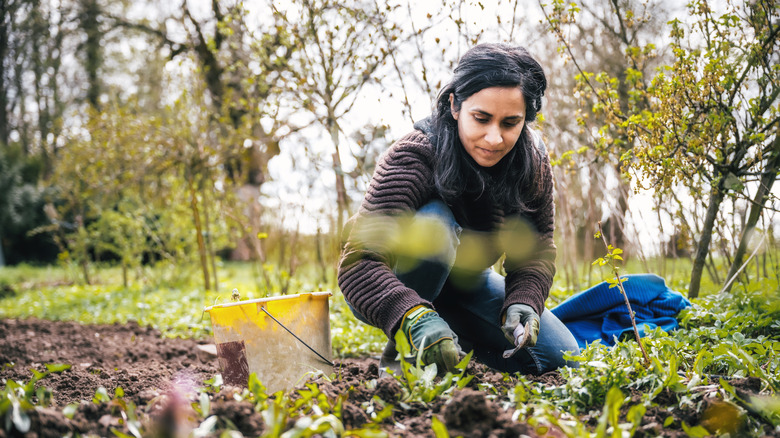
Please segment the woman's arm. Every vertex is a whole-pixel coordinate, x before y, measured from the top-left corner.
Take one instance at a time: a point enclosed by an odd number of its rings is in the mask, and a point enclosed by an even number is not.
[[[423,133],[416,131],[397,141],[379,161],[366,194],[357,214],[350,219],[350,224],[339,262],[338,273],[338,284],[347,301],[371,324],[380,328],[391,338],[397,329],[404,314],[410,309],[421,304],[432,307],[431,303],[421,298],[417,292],[403,285],[392,270],[395,260],[388,246],[387,238],[398,232],[398,218],[413,213],[422,205],[430,200],[432,191],[432,148],[428,139]]]
[[[535,233],[534,244],[529,255],[519,258],[508,257],[503,264],[507,273],[506,282],[506,296],[502,312],[502,316],[511,304],[525,304],[531,306],[540,316],[544,308],[544,303],[548,296],[556,270],[555,263],[557,250],[553,240],[555,210],[554,201],[554,186],[551,166],[543,144],[539,137],[537,146],[540,151],[541,158],[540,175],[542,179],[542,195],[535,205],[536,209],[533,213],[524,216]]]

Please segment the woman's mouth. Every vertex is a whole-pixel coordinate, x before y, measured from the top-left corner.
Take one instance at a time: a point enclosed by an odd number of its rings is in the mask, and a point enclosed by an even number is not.
[[[499,149],[488,149],[480,147],[477,147],[478,150],[484,155],[495,155],[500,153],[502,151]]]

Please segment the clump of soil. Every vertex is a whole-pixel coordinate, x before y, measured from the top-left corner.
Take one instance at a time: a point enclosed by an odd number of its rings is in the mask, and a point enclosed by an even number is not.
[[[387,402],[392,404],[397,402],[402,393],[402,389],[400,383],[393,377],[384,377],[378,380],[375,393],[378,397]]]
[[[451,436],[492,437],[498,438],[505,437],[516,437],[524,435],[531,437],[538,436],[533,428],[527,425],[512,421],[510,413],[501,409],[494,403],[486,398],[484,393],[467,388],[455,394],[445,407],[443,412],[444,422]]]

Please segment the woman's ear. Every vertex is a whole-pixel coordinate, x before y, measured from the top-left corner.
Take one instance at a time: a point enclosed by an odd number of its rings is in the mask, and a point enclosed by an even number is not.
[[[458,120],[458,118],[459,112],[455,110],[454,101],[454,94],[450,92],[449,96],[450,108],[453,119]]]

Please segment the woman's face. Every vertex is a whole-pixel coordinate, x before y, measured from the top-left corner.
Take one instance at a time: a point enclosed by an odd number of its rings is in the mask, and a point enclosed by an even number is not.
[[[522,131],[525,122],[526,104],[522,93],[519,87],[492,87],[483,89],[467,98],[462,104],[460,110],[456,111],[452,101],[454,96],[450,95],[451,112],[458,125],[458,131],[461,142],[469,155],[482,167],[491,167],[495,165],[512,150]]]

